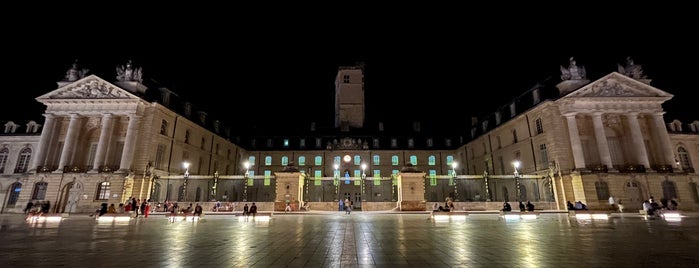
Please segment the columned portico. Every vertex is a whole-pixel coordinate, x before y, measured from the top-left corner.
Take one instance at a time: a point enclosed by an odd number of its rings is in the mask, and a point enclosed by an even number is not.
[[[108,144],[111,140],[113,131],[112,132],[113,126],[113,115],[108,113],[102,115],[102,122],[100,134],[95,157],[93,164],[92,172],[97,172],[101,166],[104,166],[106,158],[105,157]]]
[[[40,140],[39,147],[37,151],[37,155],[34,159],[34,162],[32,166],[32,170],[36,170],[38,166],[46,166],[46,160],[49,149],[50,140],[54,135],[54,129],[56,118],[53,114],[44,114],[45,119],[44,126]]]
[[[603,113],[597,112],[592,114],[593,123],[595,136],[596,138],[598,150],[601,161],[602,164],[606,166],[608,170],[613,170],[612,160],[606,135],[602,118]]]
[[[656,140],[658,140],[660,147],[662,160],[662,164],[672,166],[674,163],[674,154],[668,133],[664,122],[662,113],[656,113],[652,115],[655,127],[654,127],[656,134]]]
[[[566,114],[565,117],[566,117],[569,133],[569,139],[571,144],[571,148],[573,155],[576,170],[586,170],[586,165],[582,145],[579,134],[578,126],[577,125],[576,114]]]
[[[63,172],[65,166],[72,163],[68,161],[72,161],[73,157],[74,149],[80,128],[81,116],[77,114],[70,114],[70,120],[67,132],[64,143],[64,146],[61,155],[57,172]]]
[[[647,171],[651,169],[647,152],[640,126],[638,120],[638,113],[631,112],[626,114],[626,117],[629,125],[630,131],[631,136],[637,163],[642,164]]]
[[[127,173],[130,168],[133,161],[134,152],[136,143],[136,138],[138,135],[141,116],[133,114],[129,116],[129,121],[121,160],[119,170]]]

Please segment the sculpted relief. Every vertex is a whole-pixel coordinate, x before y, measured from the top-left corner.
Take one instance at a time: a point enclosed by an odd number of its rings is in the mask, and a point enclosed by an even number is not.
[[[58,99],[91,99],[95,98],[100,99],[125,99],[130,97],[119,89],[100,80],[95,78],[96,79],[89,79],[79,84],[70,86],[61,91],[54,94],[49,98]]]

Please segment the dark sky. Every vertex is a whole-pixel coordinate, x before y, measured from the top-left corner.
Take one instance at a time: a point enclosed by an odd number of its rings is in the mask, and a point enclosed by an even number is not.
[[[129,58],[144,69],[144,79],[153,79],[218,115],[230,124],[251,125],[285,125],[314,121],[332,125],[334,82],[337,67],[363,61],[366,65],[366,95],[369,120],[388,122],[397,118],[423,120],[467,125],[471,117],[489,113],[548,77],[559,78],[559,65],[567,65],[569,57],[574,56],[593,80],[614,71],[630,55],[652,80],[651,84],[676,96],[666,104],[666,119],[699,120],[699,110],[693,108],[694,78],[698,69],[697,43],[689,33],[674,35],[667,29],[680,29],[643,23],[642,28],[624,27],[616,23],[597,26],[585,25],[576,30],[543,18],[534,25],[518,23],[487,27],[471,23],[473,19],[433,24],[421,21],[404,24],[388,22],[374,25],[367,23],[322,29],[323,21],[289,25],[279,24],[259,28],[236,26],[229,28],[220,26],[203,30],[193,25],[181,31],[170,25],[164,29],[146,26],[133,35],[111,31],[98,31],[69,36],[54,32],[34,36],[18,30],[5,55],[2,79],[6,102],[0,108],[0,119],[13,120],[40,118],[43,107],[33,99],[52,90],[76,58],[83,67],[109,81],[115,81],[115,65],[123,65]],[[401,107],[401,103],[415,105],[415,110]],[[26,107],[18,110],[14,105]]]

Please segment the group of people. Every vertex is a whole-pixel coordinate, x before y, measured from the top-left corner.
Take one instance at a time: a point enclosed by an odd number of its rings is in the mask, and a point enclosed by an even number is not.
[[[350,214],[353,209],[353,201],[348,198],[347,198],[343,200],[339,200],[338,205],[338,211],[345,211],[345,214]]]
[[[30,200],[26,205],[24,212],[26,214],[36,214],[49,213],[50,203],[49,201],[39,201],[33,202]]]
[[[567,208],[569,211],[572,210],[588,210],[588,206],[580,201],[576,201],[575,204],[574,204],[569,201],[567,201]]]
[[[521,201],[519,201],[519,206],[520,212],[526,212],[524,211],[532,212],[535,210],[535,206],[529,201],[525,202],[527,203],[525,204]],[[503,204],[503,209],[502,207],[501,211],[506,212],[512,211],[511,205],[506,201]]]
[[[649,216],[652,216],[660,214],[665,210],[677,210],[678,203],[675,197],[669,200],[665,198],[661,198],[661,204],[658,204],[652,196],[647,200],[642,203],[643,208]]]

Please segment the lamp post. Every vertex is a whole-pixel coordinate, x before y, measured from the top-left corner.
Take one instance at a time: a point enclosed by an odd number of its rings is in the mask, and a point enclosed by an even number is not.
[[[216,199],[217,190],[217,186],[219,177],[219,175],[218,171],[215,171],[214,176],[214,180],[212,188],[212,194],[214,199]]]
[[[361,178],[361,187],[362,201],[366,201],[365,188],[366,178],[366,174],[365,172],[367,167],[366,163],[362,163],[361,166],[362,171]]]
[[[459,201],[458,198],[458,189],[456,179],[457,177],[456,172],[455,170],[458,165],[457,162],[452,162],[452,174],[451,179],[453,180],[454,190],[454,201]]]
[[[519,165],[520,167],[520,163],[519,161],[515,161],[511,164],[513,164],[514,170],[514,176],[516,187],[516,200],[519,201],[523,201],[525,200],[521,200],[520,187],[519,177],[520,175],[518,171]]]
[[[246,161],[243,164],[246,170],[244,174],[244,184],[243,201],[246,202],[247,200],[247,189],[248,185],[249,173],[250,163]]]
[[[187,187],[189,175],[189,173],[188,169],[191,163],[185,162],[184,161],[183,166],[185,170],[184,175],[183,192],[183,200],[181,201],[185,202],[186,201],[187,193]]]
[[[334,201],[338,201],[339,199],[338,192],[339,194],[339,164],[335,163],[333,166],[334,169],[333,182],[335,186],[335,194],[336,200]]]

